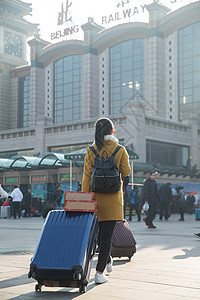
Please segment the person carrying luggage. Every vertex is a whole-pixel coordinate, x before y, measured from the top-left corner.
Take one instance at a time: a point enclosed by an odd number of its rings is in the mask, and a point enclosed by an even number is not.
[[[12,197],[13,207],[13,218],[16,219],[17,214],[19,219],[21,216],[21,204],[23,197],[23,195],[18,186],[15,186],[13,191],[12,192],[10,196]]]
[[[153,220],[155,219],[157,210],[157,205],[159,197],[158,192],[158,187],[155,179],[157,172],[150,172],[149,178],[144,182],[143,190],[144,200],[144,201],[149,203],[149,209],[146,213],[147,217],[143,219],[147,227],[151,229],[155,229],[156,227],[155,225],[154,227]]]
[[[108,281],[107,277],[104,273],[105,268],[107,272],[112,272],[112,260],[110,253],[111,240],[114,228],[117,221],[123,221],[123,198],[122,181],[119,176],[119,190],[115,192],[103,191],[95,192],[94,172],[94,165],[98,165],[98,161],[105,159],[105,163],[109,158],[114,156],[114,161],[121,175],[127,177],[130,173],[130,167],[128,154],[125,147],[121,146],[118,149],[118,139],[113,134],[114,130],[114,126],[111,120],[107,118],[99,118],[95,124],[95,140],[92,146],[94,149],[88,147],[85,159],[84,170],[82,182],[82,192],[89,192],[94,191],[98,206],[96,214],[99,222],[100,242],[100,246],[97,267],[96,265],[95,283],[104,283]],[[102,187],[98,186],[97,189]],[[97,152],[96,156],[94,152]],[[108,180],[108,186],[109,184],[109,178]]]

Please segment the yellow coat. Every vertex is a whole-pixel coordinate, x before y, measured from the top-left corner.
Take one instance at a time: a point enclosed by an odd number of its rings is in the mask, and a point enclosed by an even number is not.
[[[96,214],[99,221],[114,220],[119,221],[123,220],[123,198],[122,183],[121,179],[121,187],[119,192],[110,194],[106,193],[95,193],[95,197],[98,204],[98,208]],[[91,192],[90,183],[91,177],[95,156],[92,150],[88,146],[87,153],[85,159],[84,170],[82,182],[82,192]],[[115,156],[114,160],[120,172],[124,176],[128,176],[130,173],[129,157],[125,147],[121,146],[121,147]],[[99,154],[102,157],[103,150],[107,152],[108,156],[111,156],[118,144],[118,143],[112,140],[105,140],[104,145]],[[94,148],[97,149],[96,145],[94,144]]]

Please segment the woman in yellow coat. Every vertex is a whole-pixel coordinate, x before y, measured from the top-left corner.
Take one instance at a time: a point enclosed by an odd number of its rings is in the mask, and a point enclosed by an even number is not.
[[[104,273],[105,267],[108,273],[112,271],[112,264],[113,262],[111,257],[109,254],[112,235],[116,221],[123,221],[123,200],[122,181],[121,179],[120,190],[115,193],[95,193],[95,197],[98,204],[98,208],[96,214],[98,218],[99,223],[100,241],[100,247],[97,266],[96,265],[95,283],[103,283],[108,281],[107,277]],[[96,121],[95,126],[95,141],[93,146],[100,156],[101,158],[104,151],[106,151],[109,158],[113,153],[118,145],[118,140],[113,134],[114,126],[111,120],[107,118],[101,118]],[[91,190],[90,184],[94,163],[95,155],[89,146],[85,159],[84,170],[82,182],[82,192],[90,192]],[[125,147],[121,146],[114,158],[114,160],[121,174],[126,177],[130,174],[129,158]]]

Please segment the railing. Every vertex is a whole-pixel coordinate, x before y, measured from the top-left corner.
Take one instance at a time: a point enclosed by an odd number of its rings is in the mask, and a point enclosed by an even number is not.
[[[154,118],[146,117],[145,120],[146,125],[160,127],[160,128],[164,128],[172,130],[174,130],[182,132],[186,132],[186,133],[190,131],[191,129],[191,127],[189,125],[185,124],[183,124],[172,122],[167,121]]]
[[[44,134],[51,134],[61,132],[80,130],[83,130],[93,128],[96,120],[96,118],[94,119],[87,120],[83,121],[80,121],[63,124],[53,125],[49,126],[49,125],[44,127]],[[190,126],[186,124],[182,124],[174,122],[171,122],[159,119],[148,117],[146,115],[145,120],[146,125],[169,129],[187,133],[191,130]],[[36,135],[36,130],[33,128],[29,129],[18,129],[6,131],[2,131],[0,134],[0,140],[15,138],[32,136]],[[110,116],[111,120],[112,119],[115,126],[123,124],[126,124],[126,117],[121,115],[117,115],[119,116]],[[200,128],[197,133],[200,134]]]
[[[96,117],[95,119],[91,119],[89,120],[76,122],[64,125],[63,124],[50,126],[44,128],[44,130],[45,134],[49,134],[61,132],[72,131],[79,130],[83,130],[93,128],[96,121]],[[122,116],[117,116],[119,117],[113,117],[112,119],[115,126],[118,125],[127,123],[126,122],[126,117]]]
[[[15,138],[31,136],[34,136],[36,134],[36,130],[34,129],[25,129],[21,130],[21,129],[16,130],[15,128],[15,131],[10,131],[12,130],[1,132],[0,137],[1,140]]]

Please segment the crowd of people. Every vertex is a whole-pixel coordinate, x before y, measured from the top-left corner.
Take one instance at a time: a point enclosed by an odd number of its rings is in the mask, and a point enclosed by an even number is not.
[[[155,180],[156,172],[151,172],[149,176],[144,182],[143,186],[134,185],[132,190],[130,184],[124,191],[124,219],[125,217],[127,206],[129,209],[129,221],[132,221],[133,213],[137,216],[137,222],[141,221],[141,214],[144,214],[143,207],[145,201],[148,201],[149,209],[144,219],[145,224],[150,228],[155,228],[153,221],[156,215],[159,214],[159,219],[161,220],[165,219],[167,221],[171,214],[178,213],[180,214],[179,221],[184,221],[185,213],[192,214],[194,213],[195,198],[191,191],[185,195],[183,186],[178,186],[175,188],[176,192],[175,195],[172,191],[171,183],[162,184],[159,189]],[[7,196],[4,200],[0,200],[0,206],[10,206],[10,217],[15,218],[35,216],[40,216],[43,209],[44,204],[32,197],[30,187],[27,192],[23,194],[20,190],[18,186],[15,186],[11,194]],[[63,209],[63,204],[61,201],[63,196],[63,192],[59,184],[57,184],[55,190],[52,200],[51,209]]]
[[[144,221],[148,228],[156,229],[156,226],[152,223],[157,213],[160,220],[168,220],[172,213],[179,213],[180,215],[179,221],[185,221],[185,213],[193,214],[194,210],[195,198],[191,191],[186,195],[182,186],[175,187],[175,193],[172,192],[172,188],[171,183],[162,184],[159,189],[155,179],[157,174],[156,172],[150,172],[149,176],[144,182],[142,186],[134,185],[133,189],[129,186],[124,195],[124,218],[125,216],[126,208],[129,207],[129,221],[132,221],[133,210],[135,210],[135,214],[137,217],[137,221],[141,221],[141,214],[144,214],[143,205],[148,201],[148,211],[146,211]]]
[[[17,218],[19,219],[22,217],[37,217],[41,216],[41,214],[46,203],[41,201],[43,199],[37,199],[36,197],[32,197],[31,189],[30,188],[23,194],[19,187],[16,185],[13,190],[10,194],[10,195],[1,188],[3,198],[0,199],[0,206],[4,206],[2,207],[8,206],[9,208],[9,212],[8,210],[9,216],[7,217],[15,219]],[[61,189],[59,183],[56,187],[53,197],[52,208],[56,209],[63,208],[61,204],[61,200],[62,198],[63,192]]]

